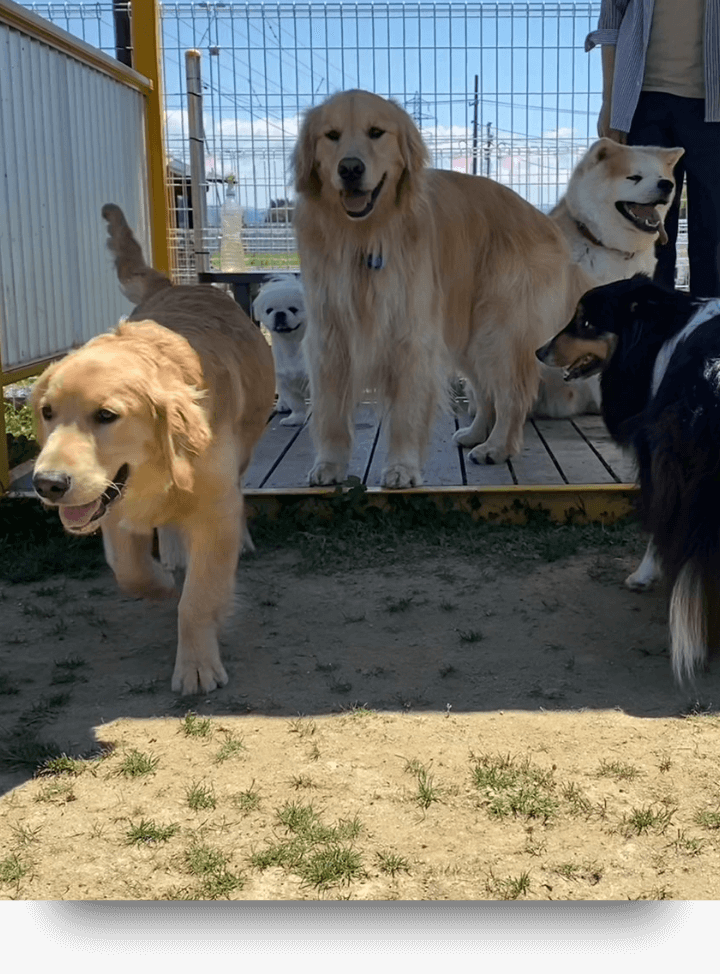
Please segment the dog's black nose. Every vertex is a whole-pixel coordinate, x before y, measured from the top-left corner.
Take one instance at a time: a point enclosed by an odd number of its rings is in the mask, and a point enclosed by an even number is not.
[[[360,181],[365,171],[365,165],[361,159],[354,157],[346,157],[341,160],[338,165],[338,173],[341,179],[347,184],[353,184]]]
[[[671,180],[663,179],[658,182],[658,190],[665,193],[669,193],[674,189],[674,184]]]
[[[274,318],[274,326],[275,330],[287,330],[287,316],[285,311],[276,311]]]
[[[59,501],[65,494],[68,490],[71,484],[71,478],[65,473],[53,471],[47,471],[41,474],[35,474],[32,481],[35,491],[44,499],[55,502]]]

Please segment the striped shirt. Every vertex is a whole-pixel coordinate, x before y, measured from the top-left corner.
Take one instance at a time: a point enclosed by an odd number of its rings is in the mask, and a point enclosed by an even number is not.
[[[585,41],[585,50],[589,51],[597,45],[616,46],[610,127],[625,132],[629,131],[642,87],[645,70],[645,61],[655,0],[601,0],[601,10],[597,29],[589,34]],[[720,122],[720,0],[707,0],[705,19],[705,122]]]

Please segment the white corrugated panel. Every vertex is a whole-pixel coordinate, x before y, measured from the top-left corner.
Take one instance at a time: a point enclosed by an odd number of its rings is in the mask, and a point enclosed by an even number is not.
[[[144,102],[142,93],[15,28],[0,24],[0,340],[3,370],[7,371],[65,352],[113,326],[131,308],[120,292],[106,243],[106,232],[100,209],[106,201],[120,204],[145,251],[149,255]]]

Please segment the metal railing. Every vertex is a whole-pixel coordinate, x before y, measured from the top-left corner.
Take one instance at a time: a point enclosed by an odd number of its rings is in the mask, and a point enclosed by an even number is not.
[[[272,203],[293,199],[289,162],[303,111],[338,90],[361,86],[398,101],[414,117],[431,151],[435,166],[479,173],[501,181],[544,210],[554,206],[575,163],[594,139],[601,91],[600,59],[584,54],[584,36],[597,25],[599,3],[388,3],[201,4],[165,3],[162,7],[167,147],[176,187],[178,253],[188,240],[189,164],[184,55],[189,47],[201,51],[208,213],[208,246],[212,244],[231,175],[246,216],[246,251],[251,261],[262,252],[253,248],[254,230],[272,221]],[[269,253],[282,254],[281,233],[264,236]]]
[[[597,24],[600,2],[391,2],[369,3],[162,3],[161,10],[166,149],[169,161],[168,180],[176,210],[170,236],[176,276],[193,280],[192,210],[185,54],[191,48],[201,52],[207,224],[203,229],[211,266],[217,267],[221,210],[231,176],[245,215],[244,249],[251,264],[286,263],[294,257],[286,231],[272,222],[273,202],[293,200],[289,161],[303,111],[338,90],[361,86],[399,101],[416,120],[431,151],[435,166],[481,173],[506,184],[546,212],[557,201],[577,160],[595,138],[601,88],[600,54],[585,54],[584,38]],[[115,50],[113,3],[33,3],[34,10],[110,52]]]

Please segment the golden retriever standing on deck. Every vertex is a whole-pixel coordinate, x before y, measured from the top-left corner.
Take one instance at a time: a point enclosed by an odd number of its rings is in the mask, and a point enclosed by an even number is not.
[[[473,447],[469,456],[477,462],[500,463],[521,450],[523,424],[537,394],[540,374],[534,348],[553,335],[589,285],[582,270],[571,263],[568,247],[556,224],[512,191],[488,179],[429,168],[427,149],[411,117],[396,104],[366,91],[354,90],[335,95],[306,114],[294,155],[297,201],[294,220],[308,308],[306,345],[313,407],[311,423],[317,456],[309,477],[312,484],[330,484],[344,479],[352,447],[353,409],[366,387],[374,388],[387,412],[388,455],[381,481],[390,488],[420,485],[422,460],[450,366],[471,383],[478,409],[471,425],[455,434],[456,442]]]
[[[245,524],[241,479],[269,416],[274,398],[274,377],[271,350],[261,334],[233,300],[212,286],[173,286],[165,276],[147,266],[119,207],[108,203],[103,209],[123,294],[139,305],[115,331],[95,338],[44,372],[34,388],[33,402],[42,450],[35,464],[33,485],[45,503],[58,507],[63,526],[73,534],[87,534],[101,528],[107,559],[122,589],[133,595],[160,598],[174,594],[173,578],[167,568],[187,567],[179,608],[178,646],[172,688],[185,693],[212,690],[228,681],[218,650],[217,626],[232,605],[235,572]],[[153,528],[159,528],[164,567],[152,558]]]

